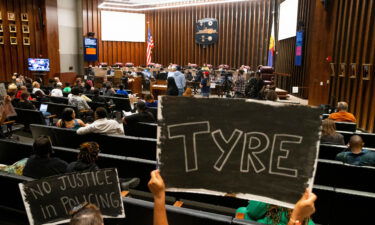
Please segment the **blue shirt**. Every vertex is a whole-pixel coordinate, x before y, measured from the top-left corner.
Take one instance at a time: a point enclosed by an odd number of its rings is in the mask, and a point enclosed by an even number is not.
[[[208,86],[208,78],[204,78],[201,82],[202,87],[201,90],[202,93],[209,93],[210,91],[210,86]]]
[[[147,102],[145,103],[146,105],[146,107],[158,107],[158,101],[155,101],[151,103]]]
[[[183,89],[185,87],[186,83],[185,75],[180,72],[181,71],[176,71],[173,76],[175,80],[177,88],[179,89]]]
[[[358,166],[375,166],[375,152],[364,149],[361,153],[355,154],[349,151],[345,152],[340,152],[342,153],[337,154],[336,159],[337,160],[342,162],[345,163]]]
[[[117,90],[116,94],[119,94],[128,96],[128,92],[125,90],[119,90],[121,89]]]

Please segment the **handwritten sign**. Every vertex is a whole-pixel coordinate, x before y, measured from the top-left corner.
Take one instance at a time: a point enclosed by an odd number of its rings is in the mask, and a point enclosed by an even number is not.
[[[307,187],[312,187],[317,161],[321,121],[319,117],[320,109],[305,106],[241,100],[242,99],[208,99],[186,98],[165,96],[160,98],[159,110],[158,157],[161,173],[165,180],[169,191],[179,191],[205,193],[218,195],[233,194],[240,198],[251,199],[292,208]]]
[[[19,185],[30,224],[32,225],[47,224],[59,224],[68,222],[70,218],[69,213],[73,208],[83,203],[91,203],[99,207],[102,213],[105,218],[125,218],[125,213],[121,199],[119,181],[116,169],[102,169],[93,172],[73,173],[45,178]]]

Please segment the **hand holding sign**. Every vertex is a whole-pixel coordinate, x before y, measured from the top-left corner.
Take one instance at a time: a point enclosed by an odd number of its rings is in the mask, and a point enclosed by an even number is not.
[[[165,185],[163,180],[161,176],[160,177],[160,172],[157,170],[155,170],[151,172],[151,178],[148,184],[148,186],[150,190],[153,194],[155,198],[162,198],[164,195],[165,197]]]

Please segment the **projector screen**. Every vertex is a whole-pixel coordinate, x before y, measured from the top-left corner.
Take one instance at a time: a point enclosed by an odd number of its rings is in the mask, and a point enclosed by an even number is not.
[[[109,11],[101,11],[101,17],[102,41],[115,41],[136,42],[145,42],[145,14],[133,13],[129,13]]]
[[[298,0],[286,0],[280,4],[280,8],[279,27],[278,40],[281,40],[296,36],[297,19],[298,15]]]

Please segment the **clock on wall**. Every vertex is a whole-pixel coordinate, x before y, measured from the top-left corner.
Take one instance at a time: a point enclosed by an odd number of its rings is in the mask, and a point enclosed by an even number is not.
[[[205,45],[209,45],[217,43],[218,39],[218,23],[217,19],[211,18],[206,18],[197,21],[196,26],[195,40],[197,44]]]

